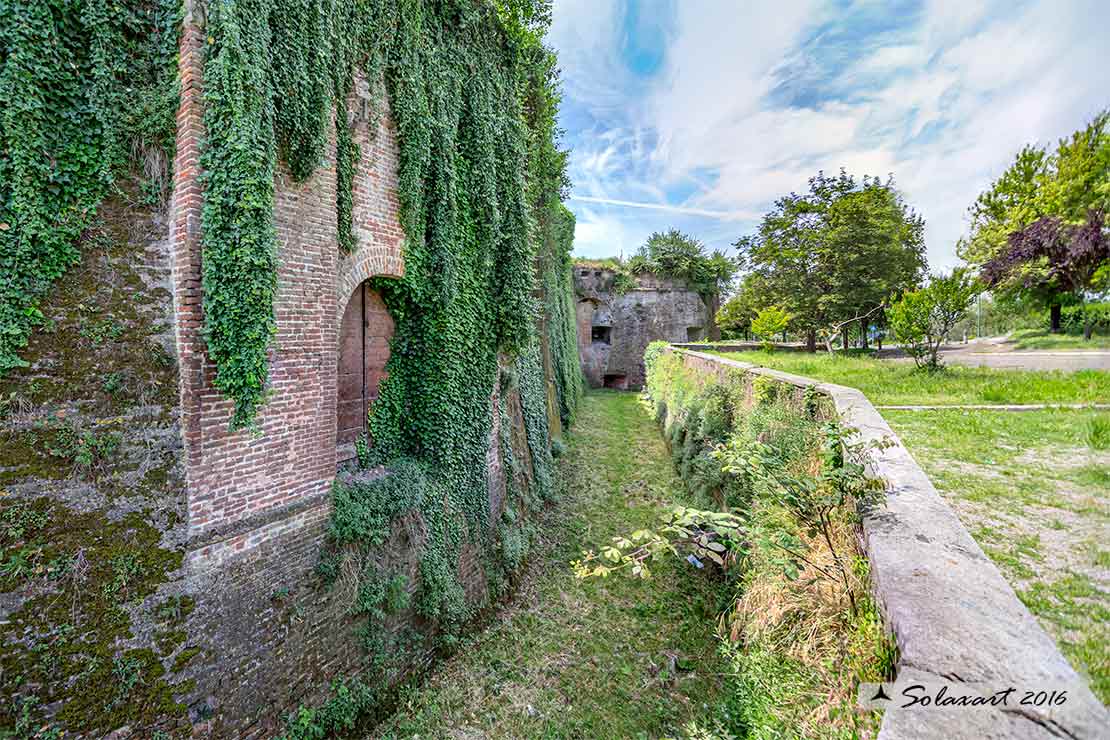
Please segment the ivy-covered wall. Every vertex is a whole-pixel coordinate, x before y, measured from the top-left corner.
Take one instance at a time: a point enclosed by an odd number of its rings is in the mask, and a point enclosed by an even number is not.
[[[322,699],[332,679],[359,679],[363,711],[387,704],[388,686],[455,642],[472,617],[508,593],[534,533],[528,517],[557,491],[549,435],[572,421],[580,392],[569,255],[575,222],[565,207],[565,156],[556,142],[557,77],[554,57],[541,43],[550,10],[544,3],[441,0],[155,0],[14,2],[6,4],[0,36],[1,156],[0,161],[0,371],[3,375],[0,523],[0,606],[4,619],[2,730],[101,733],[126,725],[144,737],[207,726],[216,735],[269,735],[298,702]],[[352,290],[369,277],[397,324],[386,381],[369,420],[373,444],[361,448],[361,467],[335,478],[336,326]]]

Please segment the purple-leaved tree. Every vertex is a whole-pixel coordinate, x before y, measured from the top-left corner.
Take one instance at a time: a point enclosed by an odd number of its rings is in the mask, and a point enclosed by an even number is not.
[[[993,287],[1014,276],[1021,280],[1026,289],[1074,294],[1084,304],[1089,293],[1099,289],[1110,268],[1110,235],[1101,210],[1089,210],[1086,222],[1078,225],[1065,223],[1059,218],[1046,216],[1009,235],[1006,248],[982,266],[981,276],[987,287]],[[1092,327],[1085,311],[1084,324],[1084,339],[1090,339]],[[1045,270],[1027,269],[1040,264]]]

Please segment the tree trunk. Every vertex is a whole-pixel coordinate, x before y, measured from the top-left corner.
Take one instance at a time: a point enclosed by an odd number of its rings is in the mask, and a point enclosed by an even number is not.
[[[1051,333],[1060,333],[1061,329],[1061,320],[1062,308],[1060,304],[1053,304],[1050,308],[1050,329]]]
[[[860,344],[861,349],[868,349],[868,322],[866,318],[860,320],[859,330],[861,335]]]
[[[807,330],[806,335],[806,343],[805,348],[808,353],[816,353],[816,331],[812,328]]]
[[[1085,341],[1090,341],[1093,331],[1093,325],[1090,319],[1090,314],[1085,303],[1082,305],[1084,324],[1083,336]]]
[[[787,342],[787,331],[784,329],[782,333],[782,342],[785,343]]]
[[[720,297],[718,293],[711,293],[708,297],[708,325],[707,329],[708,340],[712,342],[720,341],[721,337],[720,327],[717,325],[716,318],[717,311],[719,310],[719,301]]]
[[[849,350],[849,329],[846,324],[841,330],[842,336],[842,350]]]

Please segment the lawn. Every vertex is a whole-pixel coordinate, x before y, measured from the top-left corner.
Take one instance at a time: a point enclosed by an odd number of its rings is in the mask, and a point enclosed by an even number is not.
[[[1084,340],[1081,335],[1054,333],[1039,329],[1026,329],[1012,332],[1009,338],[1014,342],[1016,350],[1103,350],[1110,349],[1110,335],[1093,335],[1090,340]]]
[[[726,667],[718,653],[715,628],[720,587],[676,562],[661,562],[650,582],[622,577],[576,580],[569,564],[583,549],[656,522],[661,507],[683,499],[683,491],[656,425],[632,393],[594,392],[586,396],[561,468],[567,477],[565,497],[539,528],[543,539],[511,606],[461,650],[401,698],[397,714],[375,732],[375,737],[622,738],[674,736],[685,723],[714,714]]]
[[[1011,411],[945,409],[913,411],[887,409],[884,416],[977,541],[1005,575],[1018,594],[1104,703],[1110,702],[1110,412],[1060,409],[1015,412]],[[802,375],[862,389],[876,405],[948,405],[964,403],[1072,403],[1110,400],[1110,373],[1095,371],[1068,373],[953,367],[933,376],[913,370],[912,365],[849,357],[756,352],[725,355]]]
[[[882,413],[984,550],[1000,568],[1019,595],[1076,668],[1090,679],[1091,687],[1104,703],[1110,702],[1110,441],[1101,438],[1099,421],[1110,430],[1110,414],[1072,409],[1023,412],[941,410],[923,411],[886,411]]]
[[[1003,370],[980,367],[949,366],[941,373],[928,374],[917,371],[912,363],[884,361],[867,357],[789,352],[715,353],[725,357],[860,389],[877,405],[915,405],[1078,403],[1110,402],[1110,372],[1086,370],[1076,372]]]

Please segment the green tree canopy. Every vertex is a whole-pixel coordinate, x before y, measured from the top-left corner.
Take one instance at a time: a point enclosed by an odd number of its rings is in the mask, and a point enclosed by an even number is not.
[[[743,334],[750,330],[752,321],[762,308],[770,305],[767,289],[761,276],[757,273],[748,273],[740,282],[736,290],[717,312],[716,321],[721,330],[733,335]]]
[[[1011,237],[1045,219],[1051,219],[1060,227],[1079,227],[1090,222],[1091,212],[1110,213],[1110,109],[1099,114],[1085,127],[1060,140],[1052,152],[1043,147],[1025,146],[1016,156],[1013,162],[968,209],[971,222],[970,234],[957,245],[958,256],[977,269],[999,259],[1008,251]],[[1059,306],[1080,299],[1073,286],[1055,279],[1053,268],[1046,259],[1029,259],[1018,269],[1008,271],[1004,279],[990,280],[992,290],[1003,300],[1024,299],[1052,307],[1054,317],[1059,317]],[[1058,318],[1053,319],[1053,328],[1057,328]]]
[[[807,334],[807,343],[812,350],[818,332],[827,331],[829,326],[870,313],[890,295],[915,287],[922,277],[926,266],[923,234],[925,221],[906,204],[891,178],[884,181],[866,176],[859,181],[842,170],[835,178],[820,172],[809,180],[808,193],[783,195],[761,222],[757,232],[736,241],[744,266],[759,276],[766,287],[767,299],[780,305],[793,316],[793,327]]]
[[[765,349],[771,349],[775,337],[785,331],[790,321],[791,317],[789,313],[777,306],[772,305],[761,310],[751,322],[752,331],[761,338]]]
[[[941,344],[956,325],[966,314],[980,287],[969,271],[958,269],[947,275],[934,276],[926,287],[906,293],[891,306],[889,313],[890,324],[895,336],[914,359],[918,368],[932,370],[940,369],[939,351]]]

